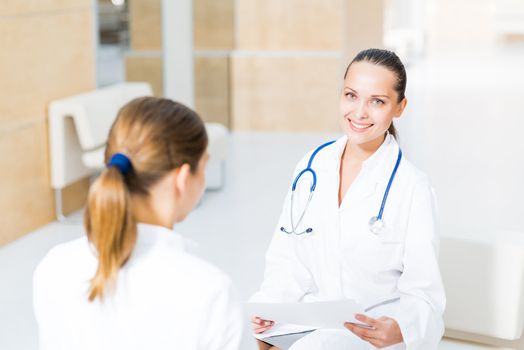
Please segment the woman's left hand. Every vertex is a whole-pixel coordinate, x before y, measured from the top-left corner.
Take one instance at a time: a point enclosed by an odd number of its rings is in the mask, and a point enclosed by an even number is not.
[[[372,344],[377,348],[382,348],[402,342],[403,338],[399,325],[393,318],[386,317],[384,316],[376,319],[363,315],[359,314],[356,315],[356,319],[368,325],[369,327],[363,327],[353,323],[346,322],[344,326],[353,333],[362,339]]]

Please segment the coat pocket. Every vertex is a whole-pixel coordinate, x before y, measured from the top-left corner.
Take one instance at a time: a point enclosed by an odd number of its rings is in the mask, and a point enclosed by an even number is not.
[[[401,270],[402,262],[402,256],[403,242],[395,235],[388,231],[383,232],[383,233],[376,235],[370,232],[359,240],[355,247],[354,253],[355,261],[360,267],[373,273],[385,272],[395,270]]]

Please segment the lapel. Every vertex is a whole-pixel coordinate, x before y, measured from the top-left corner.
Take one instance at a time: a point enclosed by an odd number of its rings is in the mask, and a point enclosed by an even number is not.
[[[341,212],[356,203],[361,203],[371,197],[380,197],[379,190],[386,187],[388,181],[397,158],[399,148],[393,136],[388,133],[383,143],[375,153],[363,163],[362,167],[359,174],[347,192],[340,207]],[[339,172],[337,167],[336,178],[337,186],[336,191],[338,197],[338,180]],[[343,147],[339,153],[337,162],[340,166],[340,158],[342,154]],[[376,206],[380,206],[379,202]]]

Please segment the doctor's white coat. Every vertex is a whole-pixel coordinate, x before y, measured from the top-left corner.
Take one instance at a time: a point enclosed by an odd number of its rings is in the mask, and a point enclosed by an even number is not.
[[[317,183],[313,198],[298,231],[311,227],[314,232],[300,236],[281,233],[280,226],[290,230],[290,190],[286,197],[282,213],[266,256],[266,271],[260,291],[252,297],[251,301],[281,302],[353,299],[366,307],[388,299],[399,297],[400,301],[379,307],[368,313],[371,317],[390,316],[398,322],[405,342],[390,349],[427,350],[437,349],[444,330],[442,315],[445,307],[445,296],[438,264],[438,239],[436,229],[436,210],[434,194],[426,176],[403,157],[392,185],[384,212],[385,231],[379,234],[370,233],[368,223],[371,217],[377,215],[389,179],[397,159],[399,147],[393,136],[388,134],[380,148],[363,163],[361,171],[348,190],[339,208],[338,199],[340,159],[347,141],[345,136],[320,151],[311,164],[317,175]],[[347,331],[326,330],[313,332],[293,345],[292,349],[347,349],[353,346],[359,349],[375,348]],[[305,206],[311,183],[309,178],[300,180],[295,197],[295,222]],[[311,151],[298,164],[293,176],[306,167]]]
[[[152,225],[138,224],[137,240],[130,259],[118,272],[116,288],[108,290],[103,302],[98,299],[90,303],[87,299],[90,279],[94,276],[98,263],[97,259],[85,237],[59,245],[51,250],[37,267],[34,276],[34,309],[39,331],[39,349],[44,350],[140,350],[145,349],[226,350],[250,349],[255,347],[241,345],[245,322],[244,315],[229,277],[210,264],[186,252],[183,237],[167,228]]]

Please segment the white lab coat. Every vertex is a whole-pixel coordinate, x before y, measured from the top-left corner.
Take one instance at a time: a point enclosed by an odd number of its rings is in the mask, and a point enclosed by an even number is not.
[[[241,306],[236,300],[230,280],[226,275],[206,262],[185,252],[183,246],[183,238],[169,229],[157,226],[138,224],[137,242],[129,261],[119,272],[114,293],[108,293],[103,303],[97,300],[91,303],[87,299],[89,282],[97,269],[97,261],[85,237],[54,247],[40,263],[34,274],[34,309],[39,331],[40,350],[98,349],[158,349],[225,349],[234,350],[239,349],[245,322]]]
[[[389,316],[398,321],[405,343],[395,345],[390,349],[427,350],[436,349],[444,331],[442,315],[445,307],[445,295],[438,265],[438,239],[436,229],[436,211],[434,194],[426,176],[403,157],[390,191],[383,217],[386,227],[385,231],[377,235],[370,232],[368,224],[371,217],[377,215],[389,179],[397,159],[399,146],[393,136],[388,134],[380,148],[363,163],[361,171],[348,190],[339,208],[338,205],[339,173],[340,159],[348,138],[343,137],[317,154],[312,165],[317,174],[317,185],[312,201],[298,230],[313,228],[313,233],[300,236],[285,234],[279,230],[283,226],[290,231],[290,191],[286,197],[282,213],[266,256],[266,271],[260,291],[252,297],[251,301],[281,302],[353,299],[367,307],[384,300],[400,297],[398,302],[376,308],[369,313],[372,317]],[[369,343],[364,342],[346,330],[314,331],[293,345],[291,349],[374,349]],[[295,217],[300,215],[309,195],[310,179],[304,179],[298,184],[295,203]],[[298,164],[293,176],[306,167],[311,151]]]

